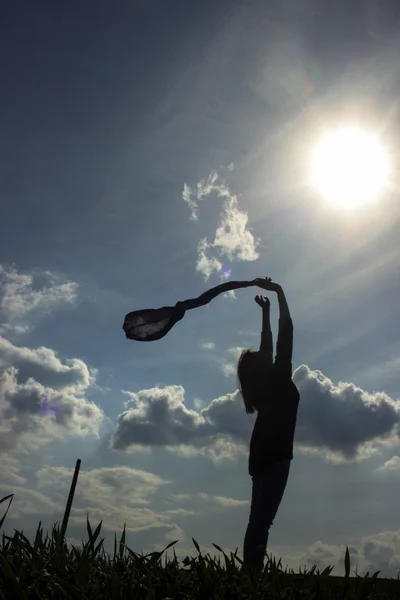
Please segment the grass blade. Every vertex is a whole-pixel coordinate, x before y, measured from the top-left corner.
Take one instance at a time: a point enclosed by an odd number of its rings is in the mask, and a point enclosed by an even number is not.
[[[348,548],[346,545],[345,562],[345,577],[346,579],[349,578],[350,572],[350,557]]]
[[[0,530],[6,518],[6,517],[12,501],[14,496],[14,494],[10,494],[0,499],[0,504],[7,500],[8,499],[10,499],[9,502],[6,512],[0,520]]]
[[[90,541],[93,535],[92,529],[89,521],[88,514],[87,515],[87,530],[89,539]]]
[[[4,581],[7,585],[10,590],[12,589],[16,595],[12,596],[21,600],[27,600],[27,597],[24,592],[19,583],[19,581],[10,564],[6,557],[0,553],[0,572],[2,573],[2,577]]]
[[[124,526],[122,534],[120,539],[119,546],[119,557],[122,561],[125,550],[126,544],[126,523],[124,523]]]

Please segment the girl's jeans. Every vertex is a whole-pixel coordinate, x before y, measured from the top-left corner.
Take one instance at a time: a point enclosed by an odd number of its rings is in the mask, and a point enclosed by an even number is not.
[[[287,483],[291,461],[290,459],[283,459],[269,468],[264,472],[252,478],[252,497],[249,521],[244,539],[243,556],[243,569],[250,570],[256,572],[261,572],[263,567],[263,563],[268,541],[270,527],[271,527],[282,499]]]

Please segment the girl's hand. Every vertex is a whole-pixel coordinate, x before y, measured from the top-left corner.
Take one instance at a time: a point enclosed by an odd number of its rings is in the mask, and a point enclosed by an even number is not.
[[[261,296],[257,295],[256,297],[255,295],[255,302],[263,309],[269,308],[270,306],[270,300],[266,297]]]
[[[264,278],[257,278],[254,280],[254,284],[268,291],[273,291],[277,292],[280,288],[280,285],[272,281],[272,279],[268,277]]]

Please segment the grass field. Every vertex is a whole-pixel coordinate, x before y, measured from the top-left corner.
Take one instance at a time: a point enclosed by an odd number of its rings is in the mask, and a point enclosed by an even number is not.
[[[49,598],[80,599],[186,600],[199,599],[205,600],[272,599],[298,600],[353,599],[400,599],[400,581],[393,579],[378,579],[379,572],[363,577],[350,577],[350,560],[347,548],[345,558],[345,577],[335,577],[331,575],[333,567],[329,566],[322,573],[314,567],[309,571],[296,573],[281,570],[281,561],[267,560],[264,571],[257,581],[252,581],[241,569],[241,561],[236,551],[228,556],[219,546],[213,544],[221,555],[220,559],[202,554],[197,542],[192,539],[198,555],[178,561],[173,548],[177,541],[171,543],[162,552],[153,552],[146,555],[136,553],[125,545],[125,527],[119,540],[115,537],[113,555],[106,553],[103,547],[104,538],[100,537],[102,522],[93,530],[87,518],[88,541],[83,543],[80,549],[65,542],[58,523],[53,526],[51,534],[45,534],[40,523],[34,539],[30,542],[23,533],[15,530],[13,537],[2,534],[2,545],[0,549],[0,599],[45,599]],[[12,501],[12,494],[1,501],[9,500],[8,508],[0,521],[0,531]],[[168,561],[164,553],[172,547],[174,558]]]

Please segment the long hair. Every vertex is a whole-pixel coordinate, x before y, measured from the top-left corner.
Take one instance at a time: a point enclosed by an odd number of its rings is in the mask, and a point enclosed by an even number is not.
[[[237,384],[244,401],[245,409],[247,414],[251,414],[255,412],[256,408],[255,404],[256,394],[256,383],[254,358],[255,352],[250,349],[244,349],[241,354],[238,361],[237,372]]]

